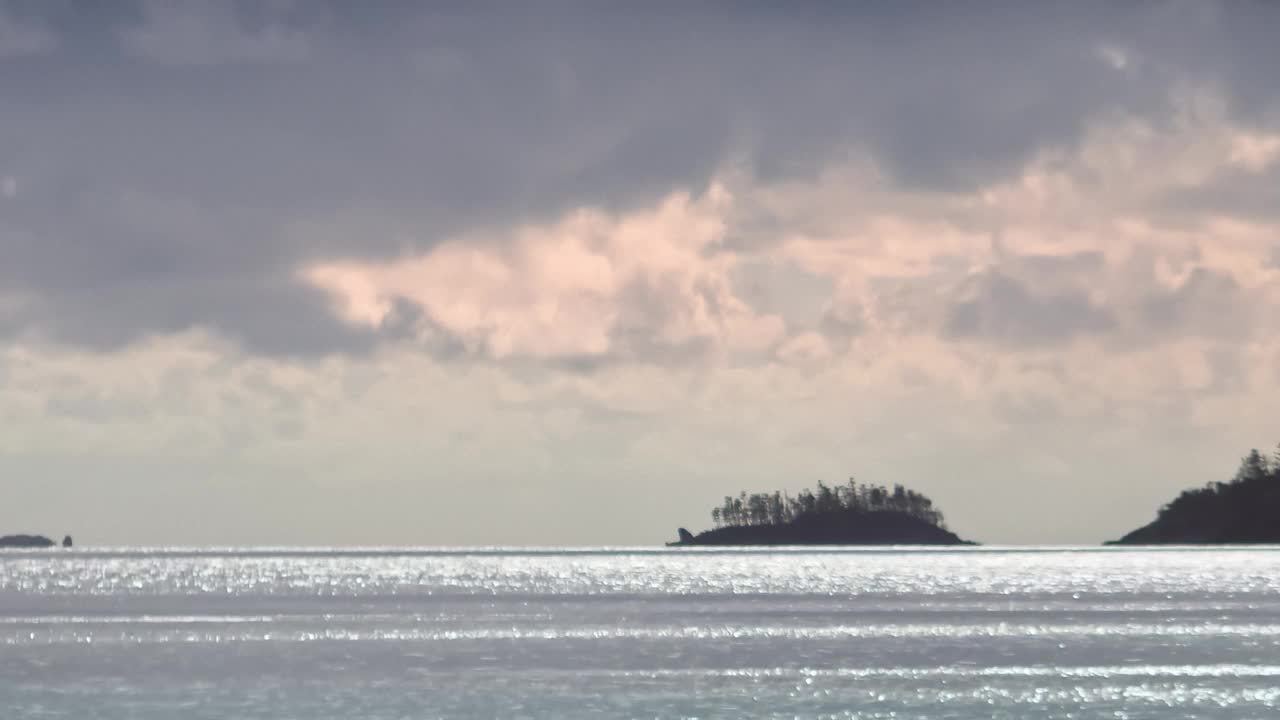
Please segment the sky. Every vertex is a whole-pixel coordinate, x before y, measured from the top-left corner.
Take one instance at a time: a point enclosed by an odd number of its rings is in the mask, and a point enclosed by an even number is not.
[[[1280,439],[1280,4],[1268,2],[878,3],[651,2],[89,2],[0,0],[0,532],[37,531],[99,545],[651,545],[674,539],[676,527],[704,528],[723,495],[845,482],[902,483],[932,497],[960,536],[990,543],[1098,543],[1145,523],[1180,489],[1231,478],[1241,454]]]

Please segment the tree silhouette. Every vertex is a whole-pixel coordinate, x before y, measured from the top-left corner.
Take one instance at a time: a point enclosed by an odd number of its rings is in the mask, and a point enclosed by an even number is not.
[[[1212,482],[1202,487],[1184,491],[1160,509],[1154,522],[1127,535],[1121,542],[1136,543],[1192,542],[1229,543],[1280,542],[1280,451],[1273,460],[1255,449],[1250,451],[1242,460],[1232,480],[1228,482]]]
[[[782,526],[804,517],[831,515],[857,516],[869,513],[902,513],[940,528],[946,528],[942,513],[935,508],[931,500],[924,495],[896,483],[891,490],[881,485],[859,484],[851,477],[845,486],[831,487],[819,480],[816,493],[805,487],[794,496],[778,491],[748,494],[744,491],[737,496],[725,496],[723,503],[710,511],[715,528],[730,527]]]

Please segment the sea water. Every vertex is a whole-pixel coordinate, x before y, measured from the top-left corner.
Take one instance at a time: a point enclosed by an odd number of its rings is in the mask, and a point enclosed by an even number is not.
[[[1173,549],[976,549],[294,549],[22,551],[0,553],[0,718],[310,718],[836,717],[859,718],[1274,718],[1280,705],[1280,549],[1177,548]]]

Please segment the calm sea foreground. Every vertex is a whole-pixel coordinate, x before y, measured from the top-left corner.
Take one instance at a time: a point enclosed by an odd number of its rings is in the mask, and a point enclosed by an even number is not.
[[[329,549],[20,551],[0,553],[0,709],[4,718],[485,718],[644,717],[1053,718],[1265,718],[1280,708],[1280,548],[980,548],[950,549]]]

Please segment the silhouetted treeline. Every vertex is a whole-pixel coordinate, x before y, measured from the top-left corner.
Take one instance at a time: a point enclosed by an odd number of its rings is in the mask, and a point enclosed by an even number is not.
[[[890,489],[880,485],[860,484],[851,479],[846,485],[830,487],[819,481],[816,492],[806,488],[794,496],[781,492],[748,494],[742,491],[737,497],[726,496],[722,505],[712,510],[711,515],[716,528],[746,526],[785,525],[803,517],[844,513],[891,512],[902,513],[939,528],[945,528],[943,515],[926,496],[896,484]]]
[[[1226,482],[1214,482],[1200,488],[1186,490],[1160,509],[1155,521],[1126,535],[1120,542],[1125,543],[1249,543],[1280,542],[1280,446],[1270,459],[1255,449],[1245,456],[1233,479]]]

